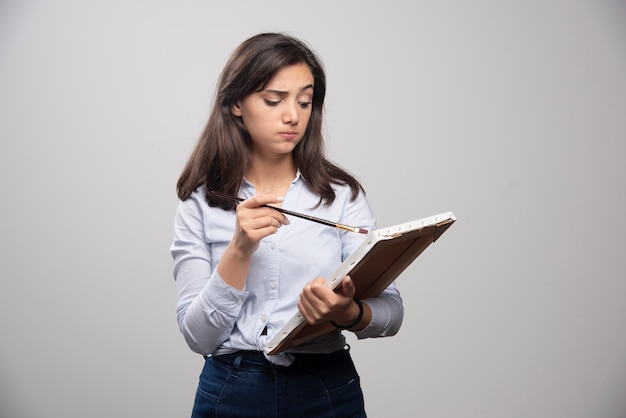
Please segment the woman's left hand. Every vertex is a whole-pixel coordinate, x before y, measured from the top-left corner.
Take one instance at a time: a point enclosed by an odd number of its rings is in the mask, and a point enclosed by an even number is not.
[[[298,303],[298,307],[304,318],[310,324],[315,324],[329,321],[333,321],[340,324],[345,324],[353,322],[357,317],[359,313],[358,305],[353,300],[356,289],[352,279],[347,275],[342,281],[339,287],[334,291],[327,286],[324,279],[318,277],[305,285],[302,292]]]

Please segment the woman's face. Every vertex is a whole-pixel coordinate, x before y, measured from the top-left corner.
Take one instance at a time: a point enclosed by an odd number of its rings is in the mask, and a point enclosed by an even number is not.
[[[306,64],[302,63],[281,68],[261,91],[254,92],[232,105],[231,110],[234,115],[242,118],[243,123],[250,135],[253,143],[253,153],[261,154],[267,157],[279,157],[292,152],[304,135],[311,115],[314,77]]]

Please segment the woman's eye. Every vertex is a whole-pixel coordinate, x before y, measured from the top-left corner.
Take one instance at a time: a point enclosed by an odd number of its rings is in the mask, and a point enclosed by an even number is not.
[[[269,106],[276,106],[281,102],[279,101],[274,101],[266,99],[264,99],[265,103]]]
[[[300,107],[302,108],[306,108],[310,106],[311,104],[311,102],[309,101],[305,102],[299,102]]]

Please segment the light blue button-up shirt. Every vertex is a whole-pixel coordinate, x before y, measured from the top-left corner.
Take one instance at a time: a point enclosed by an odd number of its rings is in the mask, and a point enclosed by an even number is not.
[[[206,203],[204,186],[200,186],[188,199],[179,203],[175,217],[174,238],[171,250],[174,261],[174,276],[178,292],[177,317],[180,329],[191,349],[203,355],[219,355],[241,350],[262,350],[267,343],[296,312],[299,296],[305,284],[318,277],[329,277],[335,270],[359,245],[366,236],[289,216],[290,224],[279,228],[278,232],[263,239],[253,255],[245,288],[241,291],[226,284],[217,272],[216,267],[234,232],[235,212],[211,207]],[[318,205],[319,197],[310,191],[304,178],[299,173],[291,184],[282,204],[283,208],[348,225],[371,230],[375,229],[375,219],[363,193],[352,202],[350,187],[335,185],[336,199],[331,205]],[[356,333],[358,338],[377,337],[396,334],[403,317],[402,299],[393,283],[378,297],[366,300],[372,311],[372,320],[366,328]],[[327,353],[341,349],[345,344],[345,339],[339,331],[321,337],[290,350],[292,352]],[[248,198],[256,194],[254,187],[245,180],[239,192],[239,197]],[[289,363],[288,357],[281,360],[280,354],[269,359],[278,363]]]

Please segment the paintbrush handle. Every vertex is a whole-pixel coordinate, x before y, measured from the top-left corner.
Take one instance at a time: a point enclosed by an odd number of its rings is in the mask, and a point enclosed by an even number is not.
[[[341,229],[357,233],[366,234],[369,232],[364,229],[345,225],[323,219],[304,214],[273,206],[265,204],[260,206],[271,208],[280,212],[284,214],[294,216],[303,219],[329,226],[335,227]],[[211,194],[238,202],[245,200],[239,197],[215,191],[211,191]]]

